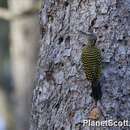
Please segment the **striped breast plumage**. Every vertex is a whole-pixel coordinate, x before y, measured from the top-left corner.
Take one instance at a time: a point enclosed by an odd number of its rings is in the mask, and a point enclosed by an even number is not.
[[[82,61],[84,68],[86,76],[87,79],[91,81],[96,80],[98,80],[100,78],[101,72],[101,55],[100,51],[97,47],[93,46],[95,47],[87,47],[83,48],[81,57],[82,59]]]

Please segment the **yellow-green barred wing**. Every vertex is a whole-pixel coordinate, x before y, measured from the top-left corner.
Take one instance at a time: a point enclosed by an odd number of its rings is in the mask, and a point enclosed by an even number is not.
[[[101,53],[99,49],[95,46],[88,46],[84,48],[83,48],[81,57],[85,72],[86,76],[87,79],[91,81],[98,80],[100,78],[101,74]]]

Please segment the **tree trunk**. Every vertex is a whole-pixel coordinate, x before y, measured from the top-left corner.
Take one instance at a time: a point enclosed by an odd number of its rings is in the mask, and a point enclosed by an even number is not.
[[[41,19],[41,43],[40,52],[35,83],[35,87],[33,92],[32,109],[32,113],[30,130],[89,130],[92,128],[83,127],[83,120],[88,118],[90,109],[93,101],[90,95],[91,91],[90,83],[86,80],[81,61],[81,52],[84,45],[87,40],[85,35],[81,32],[86,32],[90,30],[94,32],[97,36],[97,42],[96,44],[101,50],[103,61],[103,67],[102,72],[101,83],[103,95],[99,106],[101,109],[106,119],[121,120],[130,120],[130,50],[130,44],[129,46],[130,38],[130,13],[129,15],[130,7],[130,2],[127,0],[72,0],[68,1],[62,0],[44,0],[44,7],[43,7],[40,15]],[[114,127],[110,127],[105,129],[114,130],[123,130],[123,128]]]
[[[12,71],[15,88],[15,98],[16,124],[16,129],[19,130],[28,130],[29,128],[29,119],[31,103],[31,99],[32,87],[32,83],[35,67],[36,60],[37,54],[37,50],[39,46],[38,39],[39,41],[39,30],[38,17],[34,14],[30,14],[28,15],[23,13],[27,11],[25,10],[28,10],[35,4],[33,0],[9,0],[9,4],[11,13],[16,16],[12,19],[11,24],[11,30],[10,34],[11,42],[11,53]]]

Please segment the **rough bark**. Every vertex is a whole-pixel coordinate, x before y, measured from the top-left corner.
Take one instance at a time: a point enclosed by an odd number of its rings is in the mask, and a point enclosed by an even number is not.
[[[103,95],[101,102],[103,108],[102,110],[104,114],[106,119],[122,120],[126,119],[130,120],[130,42],[130,4],[129,0],[72,0],[68,1],[62,0],[44,0],[44,5],[41,11],[40,17],[41,19],[41,44],[38,64],[36,78],[34,86],[32,105],[32,113],[30,130],[88,130],[91,128],[83,128],[82,124],[83,120],[88,118],[88,113],[92,104],[92,99],[90,95],[91,91],[91,88],[88,81],[87,81],[82,67],[81,58],[81,51],[86,41],[86,37],[80,31],[86,32],[89,30],[93,30],[96,34],[98,39],[96,45],[100,48],[102,52],[103,62],[103,67],[101,81]],[[123,128],[112,127],[105,129],[116,130],[123,130]]]
[[[31,100],[30,102],[32,91],[32,82],[34,75],[35,66],[37,54],[37,50],[39,46],[39,28],[38,17],[34,14],[24,14],[24,12],[25,12],[31,8],[35,3],[33,0],[9,0],[9,8],[11,13],[16,16],[10,23],[11,27],[10,35],[11,43],[11,57],[12,69],[12,73],[14,81],[15,90],[15,94],[14,98],[15,102],[16,125],[16,129],[19,130],[28,130],[29,128],[29,118],[30,112]]]

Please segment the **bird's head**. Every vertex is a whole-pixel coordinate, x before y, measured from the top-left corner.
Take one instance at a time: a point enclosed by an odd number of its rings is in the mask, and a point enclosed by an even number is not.
[[[87,33],[87,41],[89,46],[95,46],[95,45],[97,38],[95,34],[91,33]]]
[[[92,32],[84,32],[80,30],[77,31],[79,32],[87,37],[87,45],[90,46],[95,46],[96,40],[97,40],[97,36]]]

